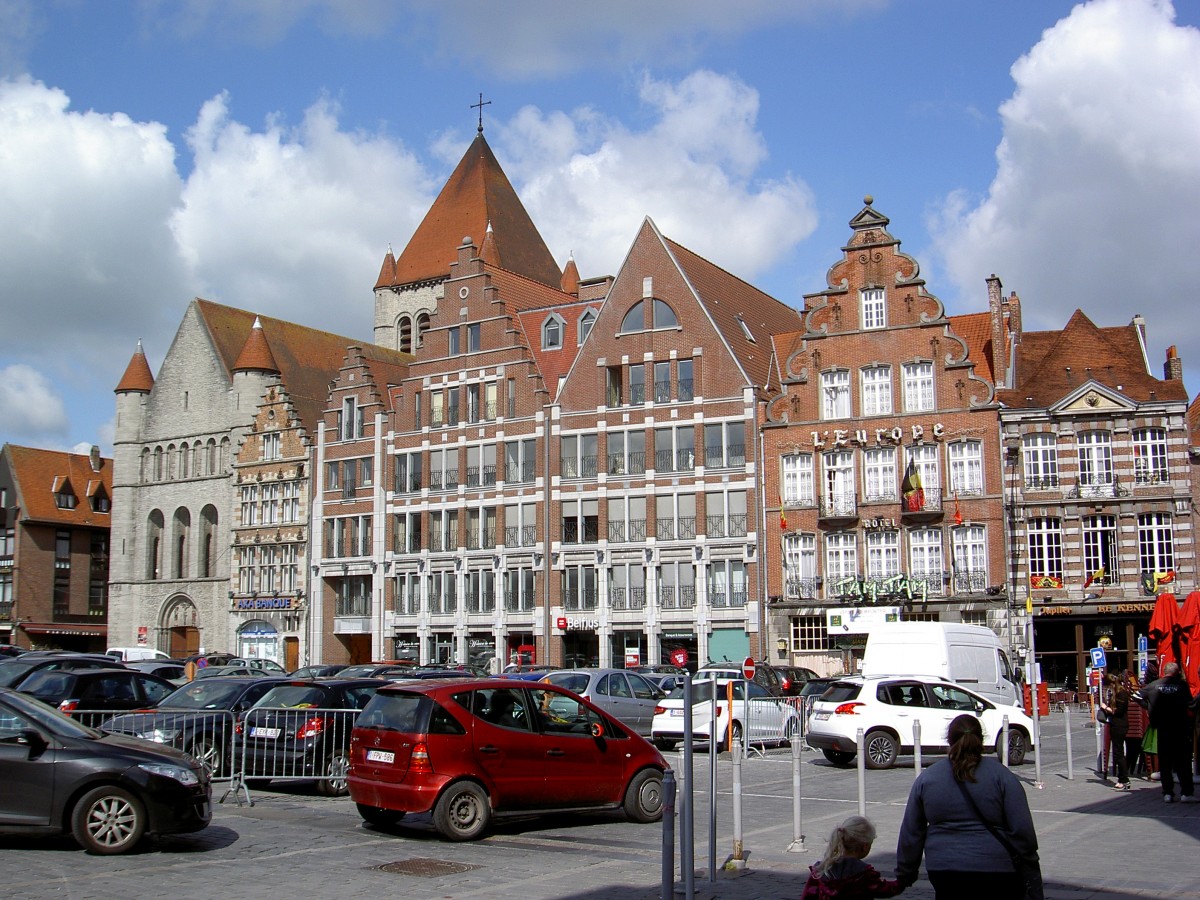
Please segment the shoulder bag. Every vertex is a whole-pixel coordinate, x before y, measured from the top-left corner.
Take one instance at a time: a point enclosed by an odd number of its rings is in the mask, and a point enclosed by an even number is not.
[[[1021,877],[1025,885],[1024,900],[1044,900],[1044,888],[1040,865],[1028,863],[1020,854],[1007,837],[983,815],[962,782],[953,778],[968,805],[978,819],[998,842],[1002,845],[1009,855],[1015,870]]]

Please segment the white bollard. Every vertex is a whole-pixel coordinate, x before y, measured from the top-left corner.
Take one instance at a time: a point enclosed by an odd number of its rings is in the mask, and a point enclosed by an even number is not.
[[[865,800],[865,759],[864,730],[859,728],[856,735],[857,753],[858,808],[859,815],[865,818],[866,813]]]
[[[921,730],[921,724],[919,720],[914,719],[913,724],[914,769],[914,780],[921,775],[922,767]]]
[[[1007,769],[1009,766],[1009,719],[1006,713],[1002,718],[1001,733],[1002,747],[1001,751],[1002,755],[1002,763]]]
[[[1073,763],[1071,709],[1070,704],[1066,704],[1064,708],[1065,717],[1066,739],[1067,765],[1067,776],[1068,780],[1073,780]]]
[[[801,739],[798,735],[793,739],[791,746],[792,758],[793,827],[793,840],[787,848],[788,852],[806,852],[805,839],[802,829],[802,798]]]

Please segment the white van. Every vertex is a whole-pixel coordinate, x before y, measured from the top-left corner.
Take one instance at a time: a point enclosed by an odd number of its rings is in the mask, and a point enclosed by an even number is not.
[[[161,651],[146,647],[113,647],[106,650],[105,655],[115,658],[124,662],[150,660],[167,660],[172,659],[169,655]]]
[[[997,635],[987,627],[953,623],[927,622],[894,622],[875,626],[869,631],[861,670],[862,676],[909,675],[930,675],[943,677],[981,694],[999,705],[1022,705],[1022,696],[1008,658]]]

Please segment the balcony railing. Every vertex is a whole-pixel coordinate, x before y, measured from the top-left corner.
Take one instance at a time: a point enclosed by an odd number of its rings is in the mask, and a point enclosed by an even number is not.
[[[644,384],[634,384],[630,386],[630,404],[635,405],[644,404],[646,397],[646,390]]]
[[[705,454],[705,468],[731,468],[745,466],[745,444],[731,444],[724,448],[719,446],[713,447],[706,447]]]
[[[586,455],[577,460],[573,457],[563,457],[560,461],[562,478],[592,478],[597,475],[598,457],[594,455]]]
[[[695,586],[681,586],[659,585],[658,592],[658,598],[659,606],[664,609],[693,609],[695,605]]]
[[[596,543],[599,539],[598,520],[592,517],[584,518],[581,532],[579,520],[575,519],[563,519],[562,524],[562,543]]]
[[[1115,476],[1101,474],[1090,476],[1080,476],[1076,481],[1075,485],[1068,494],[1069,499],[1092,499],[1122,497],[1129,496],[1129,490],[1123,487]]]
[[[627,456],[622,453],[610,454],[608,458],[608,475],[626,475],[645,474],[645,451],[632,451]]]
[[[417,615],[420,611],[420,604],[419,595],[406,595],[402,594],[395,597],[394,608],[395,613],[401,615]]]
[[[901,499],[901,511],[903,516],[922,516],[937,515],[943,512],[942,493],[939,487],[922,488],[922,502],[915,508],[909,508],[909,500]]]
[[[708,595],[709,605],[714,608],[741,608],[746,605],[748,593],[744,590],[732,590],[726,591],[710,590]]]
[[[1139,470],[1135,469],[1134,482],[1135,486],[1165,485],[1171,483],[1166,469],[1144,470]]]
[[[1058,474],[1050,474],[1039,476],[1029,476],[1024,479],[1024,489],[1027,491],[1042,491],[1055,489],[1059,487],[1060,483]]]
[[[670,380],[662,381],[654,381],[654,394],[656,403],[666,403],[670,401]]]
[[[646,591],[644,587],[634,587],[632,588],[613,588],[610,593],[610,600],[611,608],[615,610],[637,610],[644,609],[646,605]]]
[[[485,613],[494,612],[495,608],[495,598],[494,594],[487,594],[472,598],[470,609],[468,611],[472,613]]]
[[[608,541],[613,542],[644,542],[647,534],[645,519],[631,520],[627,523],[622,521],[609,521],[608,526]]]
[[[370,599],[366,597],[351,597],[349,598],[338,598],[335,603],[335,617],[364,617],[370,615]]]
[[[0,621],[11,621],[13,609],[13,602],[9,601],[10,602],[0,602]]]
[[[899,495],[894,485],[867,489],[864,494],[864,502],[897,502]]]
[[[598,593],[595,589],[587,589],[577,592],[573,595],[569,593],[565,596],[564,608],[571,611],[588,610],[597,609]]]
[[[688,401],[692,400],[694,396],[693,391],[693,379],[679,379],[678,384],[678,399],[681,401]]]
[[[510,547],[531,546],[536,542],[536,526],[532,525],[524,525],[522,526],[506,526],[505,531],[505,545]]]
[[[458,487],[459,479],[458,468],[448,468],[440,471],[431,471],[430,476],[430,490],[452,490]]]
[[[504,600],[506,610],[512,612],[522,612],[534,610],[534,602],[532,597],[514,593],[506,592]]]
[[[787,576],[785,580],[785,595],[789,600],[806,599],[814,599],[817,595],[817,589],[820,582],[815,576],[811,577]]]
[[[954,593],[985,593],[987,589],[987,573],[983,571],[954,571],[951,582]]]
[[[430,600],[430,614],[437,615],[453,614],[457,609],[457,595],[431,595]]]
[[[857,507],[857,497],[852,493],[825,494],[820,501],[818,514],[821,519],[846,519],[857,518],[858,514]]]
[[[521,483],[534,481],[535,475],[535,464],[531,460],[520,464],[509,464],[506,468],[506,481],[510,483]]]

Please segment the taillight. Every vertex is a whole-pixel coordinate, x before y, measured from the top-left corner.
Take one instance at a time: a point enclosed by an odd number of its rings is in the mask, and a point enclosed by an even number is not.
[[[433,773],[426,742],[419,742],[415,744],[410,757],[409,770],[419,773]]]
[[[325,726],[325,720],[319,717],[315,717],[303,723],[297,730],[296,735],[296,739],[305,739],[317,736],[322,732]]]
[[[855,715],[857,708],[865,706],[863,702],[850,702],[839,704],[833,711],[834,715]]]
[[[791,683],[789,679],[785,677],[781,679],[781,684],[782,690],[787,691],[791,689]]]
[[[656,705],[654,712],[655,715],[659,715],[663,714],[667,711],[665,707],[661,705]]]
[[[65,700],[59,703],[58,709],[63,712],[69,712],[78,709],[78,700],[72,700]]]

